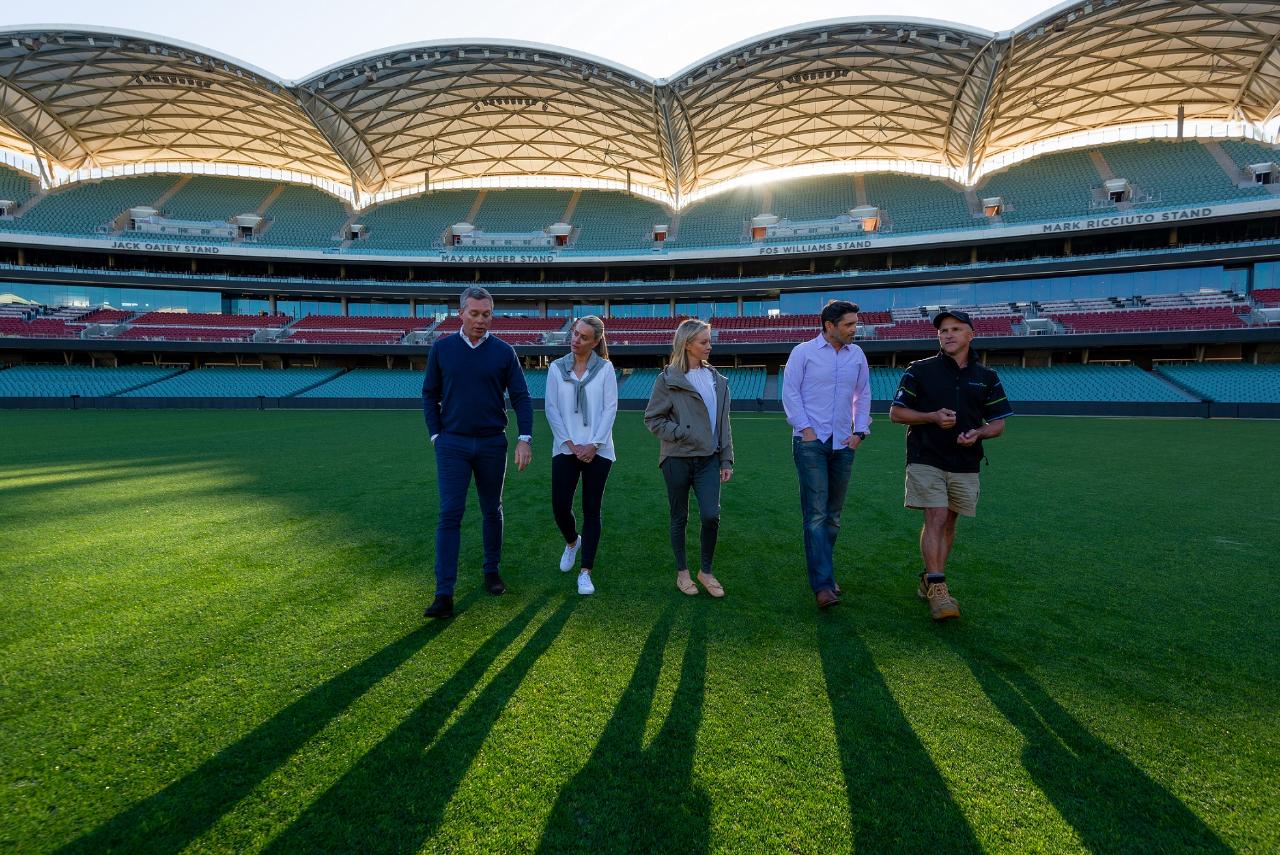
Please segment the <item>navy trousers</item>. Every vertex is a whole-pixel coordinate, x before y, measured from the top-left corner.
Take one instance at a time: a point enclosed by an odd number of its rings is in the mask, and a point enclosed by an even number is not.
[[[471,481],[474,476],[482,518],[484,573],[498,572],[501,556],[503,529],[502,493],[507,463],[507,441],[505,433],[481,438],[441,432],[436,438],[435,447],[439,501],[439,515],[436,536],[436,595],[453,596],[457,575],[462,522]]]

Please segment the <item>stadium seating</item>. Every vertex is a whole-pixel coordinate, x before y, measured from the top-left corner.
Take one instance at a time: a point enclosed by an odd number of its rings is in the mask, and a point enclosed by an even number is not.
[[[749,220],[762,213],[763,200],[758,186],[730,190],[712,195],[691,205],[680,213],[675,233],[667,242],[681,249],[743,244],[749,241]]]
[[[881,208],[882,216],[886,221],[886,230],[896,234],[915,232],[979,227],[984,223],[972,215],[963,191],[943,181],[898,174],[869,174],[864,177],[868,202]]]
[[[165,326],[222,327],[252,329],[259,329],[271,327],[283,327],[292,320],[288,315],[256,315],[170,312],[154,311],[139,316],[131,322],[131,326]]]
[[[207,328],[187,326],[131,326],[122,332],[116,333],[110,337],[121,340],[142,341],[188,341],[211,342],[247,342],[254,334],[254,330],[229,327],[223,328]]]
[[[1106,311],[1071,313],[1055,312],[1048,314],[1051,318],[1065,327],[1067,332],[1084,333],[1107,333],[1133,331],[1144,332],[1201,329],[1218,329],[1242,327],[1247,326],[1233,307],[1198,307],[1192,308],[1125,309]]]
[[[316,188],[298,185],[286,185],[263,214],[268,220],[264,232],[257,241],[258,245],[303,248],[312,247],[327,248],[336,245],[339,238],[338,232],[350,215],[345,205],[338,199]]]
[[[106,397],[178,374],[179,368],[157,366],[133,366],[113,368],[95,368],[83,366],[48,365],[23,365],[0,371],[0,397],[63,397],[77,395],[84,397]]]
[[[319,344],[366,345],[386,345],[399,344],[404,337],[404,333],[394,331],[329,329],[325,330],[305,329],[292,329],[285,337],[285,341],[297,343]]]
[[[1075,150],[1044,155],[1017,164],[987,177],[975,192],[978,198],[1002,196],[1007,206],[1000,219],[1006,223],[1019,223],[1060,220],[1086,216],[1089,212],[1093,189],[1102,185],[1102,179],[1087,151]]]
[[[435,323],[433,319],[408,317],[316,315],[307,315],[293,325],[294,330],[344,330],[367,331],[395,331],[403,335],[414,329],[423,330]]]
[[[1272,288],[1270,289],[1256,289],[1249,294],[1259,305],[1267,307],[1280,307],[1280,288]]]
[[[541,399],[545,398],[547,381],[547,370],[526,370],[524,373],[528,389],[531,396],[536,399]]]
[[[625,192],[584,190],[570,218],[577,231],[571,248],[576,251],[593,251],[639,249],[651,249],[653,245],[652,233],[654,225],[672,223],[674,215],[662,206]]]
[[[178,181],[180,177],[170,174],[119,178],[87,183],[81,183],[60,189],[39,200],[20,217],[12,221],[0,221],[0,229],[7,228],[22,231],[84,236],[93,236],[98,230],[107,226],[128,209],[135,206],[150,206]]]
[[[0,317],[0,336],[7,337],[50,338],[73,338],[79,336],[82,328],[77,326],[68,326],[65,321],[59,319],[39,318],[28,320],[12,317]]]
[[[659,369],[636,369],[619,378],[619,399],[639,399],[647,400],[651,395],[654,383],[659,373]]]
[[[1158,368],[1158,372],[1183,386],[1192,390],[1204,399],[1227,403],[1280,403],[1280,364],[1259,365],[1236,363],[1199,363],[1201,364],[1165,365]]]
[[[100,308],[91,311],[74,319],[74,323],[83,324],[116,324],[124,321],[136,314],[125,310],[106,308]]]
[[[254,213],[265,200],[275,185],[266,181],[206,175],[192,175],[161,207],[162,216],[171,219],[194,221],[226,221],[233,216]]]
[[[731,399],[744,401],[755,400],[764,397],[767,373],[764,368],[726,368],[718,369],[727,378]]]
[[[330,368],[292,368],[284,370],[249,367],[211,367],[188,371],[153,384],[124,393],[121,397],[288,397],[338,375],[338,370]]]
[[[512,189],[508,190],[488,190],[472,224],[480,231],[505,233],[540,231],[561,220],[573,195],[571,191],[544,189]]]
[[[1062,365],[1050,367],[1026,367],[993,365],[1016,412],[1018,402],[1188,402],[1196,399],[1134,365]]]
[[[1099,150],[1117,177],[1127,179],[1141,191],[1156,196],[1152,204],[1162,207],[1179,206],[1216,201],[1232,201],[1269,195],[1264,187],[1239,188],[1200,142],[1148,140],[1140,142],[1112,144]]]
[[[324,383],[300,394],[299,398],[420,398],[422,393],[423,372],[404,369],[383,369],[359,368],[339,375]]]
[[[35,190],[32,176],[4,165],[0,163],[0,199],[15,201],[19,206],[23,204],[34,195]]]
[[[1275,147],[1248,140],[1224,139],[1216,141],[1218,145],[1241,170],[1252,164],[1268,162],[1280,162],[1280,150]],[[1279,179],[1280,176],[1272,176]]]
[[[857,205],[853,176],[845,174],[814,177],[782,181],[772,185],[772,204],[769,213],[794,221],[825,220],[846,213]]]
[[[367,226],[367,237],[353,243],[349,252],[418,251],[442,246],[445,229],[466,219],[476,199],[477,190],[446,190],[427,193],[381,204],[358,215],[356,221]]]

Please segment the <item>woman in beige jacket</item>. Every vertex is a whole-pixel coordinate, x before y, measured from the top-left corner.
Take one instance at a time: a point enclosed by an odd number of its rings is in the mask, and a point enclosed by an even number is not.
[[[687,595],[697,595],[698,587],[690,577],[686,556],[685,541],[690,488],[697,498],[701,522],[700,569],[696,578],[712,597],[724,597],[724,588],[711,572],[720,517],[720,485],[731,478],[734,458],[730,419],[730,397],[727,380],[707,362],[711,351],[711,325],[697,319],[687,319],[676,329],[670,363],[657,378],[644,415],[646,427],[661,440],[659,464],[667,486],[670,514],[670,536],[677,569],[677,587]]]

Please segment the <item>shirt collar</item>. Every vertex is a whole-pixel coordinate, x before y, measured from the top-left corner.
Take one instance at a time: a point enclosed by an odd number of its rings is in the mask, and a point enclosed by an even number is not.
[[[474,344],[471,341],[462,331],[459,331],[459,335],[470,348],[474,350],[484,343],[490,337],[490,331],[486,331],[479,341]]]

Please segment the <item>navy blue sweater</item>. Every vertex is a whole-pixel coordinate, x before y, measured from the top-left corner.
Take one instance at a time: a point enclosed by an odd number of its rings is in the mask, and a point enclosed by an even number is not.
[[[490,436],[503,433],[507,425],[504,391],[509,395],[517,416],[519,434],[532,435],[532,403],[523,372],[513,348],[491,334],[474,350],[458,333],[446,336],[433,344],[430,350],[423,387],[423,398],[426,423],[431,436],[444,432],[470,436]]]

